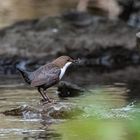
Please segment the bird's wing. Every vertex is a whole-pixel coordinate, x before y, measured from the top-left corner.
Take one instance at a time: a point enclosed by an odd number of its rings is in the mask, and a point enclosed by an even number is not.
[[[32,80],[31,85],[32,86],[38,86],[45,85],[43,84],[50,86],[48,85],[52,85],[58,82],[59,81],[59,77],[61,70],[57,67],[53,65],[49,64],[44,66],[43,66],[38,69],[33,73],[35,78]]]

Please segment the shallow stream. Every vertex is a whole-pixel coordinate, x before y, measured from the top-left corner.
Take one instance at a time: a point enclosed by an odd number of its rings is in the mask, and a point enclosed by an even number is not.
[[[60,102],[58,104],[65,106],[69,104],[73,104],[81,111],[72,117],[67,119],[61,118],[58,119],[52,118],[45,120],[42,117],[40,113],[29,112],[23,111],[21,115],[4,115],[2,112],[22,107],[30,106],[39,110],[41,110],[41,98],[37,91],[38,90],[33,89],[22,83],[22,80],[15,76],[10,76],[8,77],[0,77],[0,113],[0,140],[31,140],[35,139],[39,140],[52,139],[50,140],[57,139],[70,140],[74,139],[85,140],[90,140],[97,139],[106,140],[106,139],[110,140],[114,137],[120,137],[115,140],[121,139],[123,140],[127,139],[128,135],[132,135],[133,139],[133,134],[131,130],[132,126],[135,128],[133,124],[133,120],[136,120],[134,114],[140,114],[140,110],[138,105],[140,101],[135,99],[135,96],[130,97],[129,93],[131,92],[128,86],[124,83],[114,83],[111,85],[97,85],[91,86],[92,88],[87,91],[83,93],[79,96],[60,100],[57,95],[56,87],[48,89],[48,95]],[[135,133],[139,131],[139,127],[136,127]],[[140,137],[140,131],[138,134]]]

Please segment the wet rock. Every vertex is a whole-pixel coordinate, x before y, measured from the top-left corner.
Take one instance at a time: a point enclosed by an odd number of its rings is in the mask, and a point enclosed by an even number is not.
[[[134,0],[118,0],[119,5],[120,5],[122,10],[119,16],[122,20],[127,21],[128,21],[130,17],[133,12],[134,8],[134,4],[135,4]]]
[[[127,48],[135,48],[135,35],[138,29],[133,29],[129,27],[125,24],[119,21],[109,21],[103,18],[98,19],[93,16],[92,19],[92,23],[89,27],[83,28],[75,28],[70,25],[61,18],[53,17],[53,24],[49,24],[50,20],[49,18],[45,20],[41,21],[43,19],[36,20],[34,23],[33,21],[29,22],[22,22],[14,25],[8,28],[2,30],[2,36],[0,36],[0,55],[12,57],[15,56],[29,58],[37,58],[46,57],[46,59],[51,57],[53,58],[61,54],[68,54],[74,57],[84,56],[91,55],[94,50],[101,48],[105,48],[117,46],[121,46]],[[49,26],[41,26],[46,24]]]
[[[35,108],[36,107],[26,106],[20,106],[16,108],[2,112],[1,113],[5,115],[16,116],[20,116],[24,118],[25,119],[43,119],[45,121],[46,119],[47,123],[49,123],[53,121],[53,120],[50,119],[67,119],[75,117],[82,113],[83,113],[83,111],[77,107],[76,106],[75,104],[63,102],[54,102],[56,103],[51,103],[39,105]]]
[[[130,66],[135,66],[140,64],[140,54],[138,50],[139,49],[132,50],[121,47],[117,46],[119,47],[105,48],[107,49],[102,48],[94,50],[95,51],[90,54],[87,54],[87,56],[81,57],[81,61],[80,64],[74,66],[74,65],[69,68],[68,71],[73,71],[74,68],[76,73],[76,69],[80,70],[79,69],[83,66],[86,70],[86,67],[93,67],[95,71],[101,72],[106,71],[114,71]],[[30,58],[32,59],[27,58],[23,58],[13,57],[14,58],[6,57],[2,57],[0,61],[0,74],[3,75],[19,74],[18,73],[16,69],[16,66],[19,65],[23,68],[28,70],[29,71],[34,71],[34,70],[48,62],[50,59],[48,58],[47,60],[45,57],[39,58],[34,58],[36,59]],[[100,71],[101,70],[103,71]]]
[[[131,14],[131,15],[128,21],[128,25],[133,26],[131,27],[136,27],[140,29],[140,10],[139,12]]]
[[[78,108],[77,108],[75,104],[62,102],[60,102],[50,105],[48,104],[44,105],[42,113],[42,118],[46,120],[46,119],[50,118],[51,119],[68,119],[73,118],[81,114],[82,113],[84,112],[80,109]]]
[[[53,103],[48,103],[40,105],[39,104],[36,108],[29,106],[21,106],[14,109],[9,110],[2,112],[4,115],[18,116],[22,116],[25,119],[39,119],[48,120],[48,124],[51,120],[52,119],[67,119],[72,118],[84,112],[80,109],[75,106],[77,105],[67,102],[68,103],[64,102],[55,102]]]
[[[59,133],[58,133],[55,131],[51,129],[51,130],[47,128],[42,128],[46,130],[47,131],[43,131],[41,132],[36,136],[35,137],[31,136],[31,139],[37,139],[42,140],[44,139],[47,140],[45,139],[50,140],[56,140],[54,139],[58,140],[62,139],[62,135]],[[48,124],[44,124],[45,126]],[[28,138],[26,139],[29,139],[29,135]],[[24,140],[26,140],[25,137]]]
[[[19,63],[23,63],[27,61],[25,58],[20,58],[16,56],[11,57],[5,56],[2,55],[0,61],[0,74],[3,75],[7,75],[16,74],[17,73],[16,69],[16,65]]]
[[[36,109],[32,107],[28,106],[19,106],[19,107],[9,110],[7,110],[3,112],[1,112],[5,115],[18,116],[22,116],[26,119],[30,119],[35,118],[39,119],[41,116],[39,110]]]
[[[120,21],[111,21],[101,17],[93,16],[85,14],[85,21],[91,20],[90,24],[83,27],[78,28],[72,25],[67,21],[64,20],[64,16],[62,17],[55,17],[38,19],[30,21],[19,22],[12,26],[4,29],[0,31],[0,74],[17,74],[16,65],[19,64],[32,70],[61,55],[69,55],[75,58],[79,57],[84,59],[82,66],[104,66],[110,69],[112,67],[120,67],[120,64],[128,67],[128,63],[131,64],[131,60],[134,59],[135,63],[139,63],[139,54],[131,55],[136,49],[136,39],[135,35],[139,29],[135,28],[131,28],[124,23]],[[77,15],[81,22],[81,15]],[[114,56],[114,51],[116,53]]]
[[[71,24],[77,27],[87,27],[88,26],[93,22],[92,17],[90,14],[85,12],[72,11],[67,13],[66,13],[62,15],[62,17],[66,22],[67,20],[68,24]]]
[[[7,110],[3,112],[1,112],[5,115],[18,116],[22,116],[22,107],[18,107],[18,108],[10,110]]]
[[[138,0],[118,0],[119,3],[122,9],[122,11],[120,15],[119,16],[120,18],[128,23],[128,25],[131,25],[129,26],[140,28],[140,17],[139,19],[140,15],[140,1]]]
[[[61,81],[58,86],[58,89],[57,89],[59,97],[73,97],[81,95],[81,93],[85,91],[85,89],[82,89],[84,88],[78,86],[75,84],[74,84],[67,82]]]
[[[136,79],[129,81],[127,84],[127,88],[129,89],[127,93],[128,95],[128,100],[131,101],[136,101],[140,99],[140,93],[139,95],[140,89],[140,79]]]
[[[140,33],[139,31],[136,35],[136,39],[137,41],[136,40],[137,44],[137,48],[140,49]]]
[[[115,71],[110,71],[110,70],[103,67],[80,67],[82,68],[78,69],[78,73],[76,73],[76,69],[71,71],[70,72],[70,77],[68,72],[68,76],[63,79],[70,82],[74,82],[73,81],[80,86],[87,88],[93,88],[94,85],[100,85],[116,83],[128,83],[128,82],[136,80],[136,79],[139,80],[140,74],[140,67],[139,65],[137,66],[129,66],[121,69],[113,70]],[[84,78],[83,76],[84,73]],[[88,70],[88,74],[87,72]]]
[[[90,11],[94,14],[98,14],[102,16],[105,16],[112,20],[117,20],[118,16],[121,11],[121,10],[120,6],[119,6],[117,1],[115,0],[90,0],[89,3],[88,7]]]

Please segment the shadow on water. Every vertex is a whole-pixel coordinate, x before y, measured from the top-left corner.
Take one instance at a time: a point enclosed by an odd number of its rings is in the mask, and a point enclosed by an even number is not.
[[[140,93],[139,95],[140,91],[140,81],[138,80],[132,80],[134,81],[130,81],[127,85],[128,89],[129,89],[128,96],[128,100],[130,101],[134,100],[138,100],[139,102],[140,98]]]

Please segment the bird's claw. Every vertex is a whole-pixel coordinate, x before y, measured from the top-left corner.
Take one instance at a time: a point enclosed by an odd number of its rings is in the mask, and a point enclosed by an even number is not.
[[[55,100],[51,99],[47,100],[42,100],[43,104],[43,105],[48,104],[55,104],[57,102]]]

